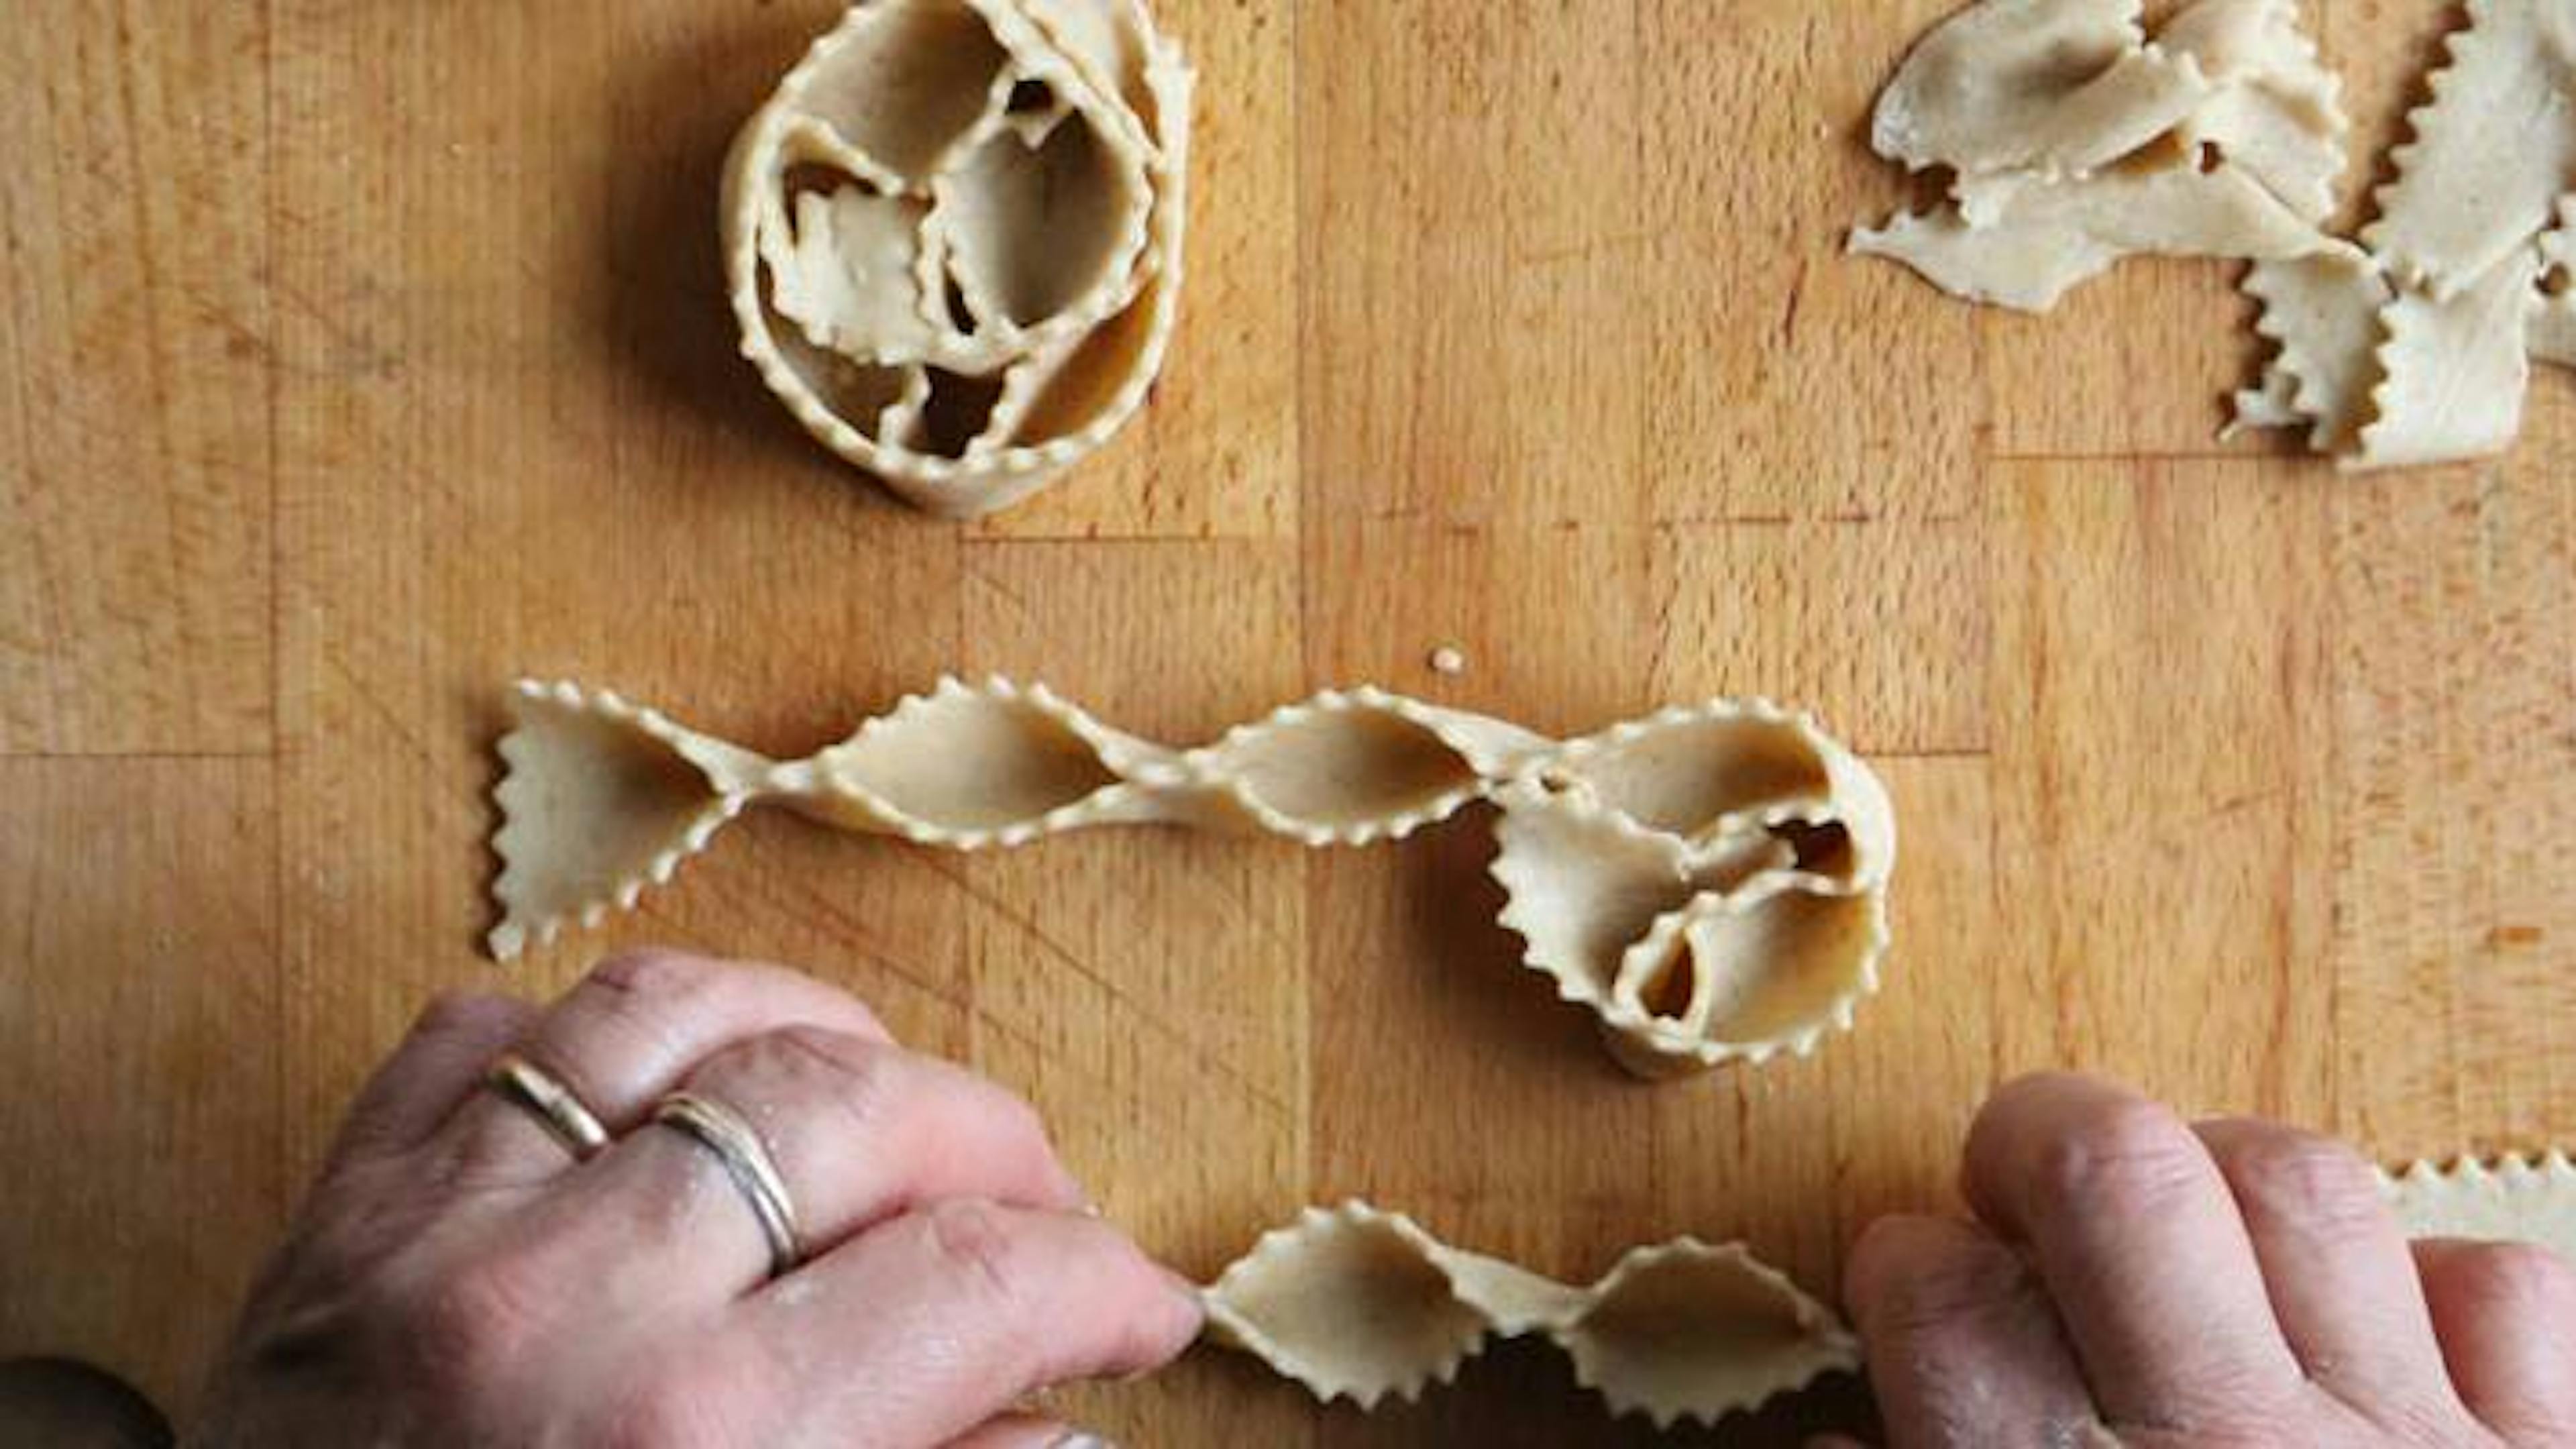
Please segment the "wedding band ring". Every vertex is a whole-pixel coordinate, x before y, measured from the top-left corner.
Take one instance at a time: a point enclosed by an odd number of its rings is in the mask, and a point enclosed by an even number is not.
[[[610,1137],[600,1120],[562,1081],[518,1053],[506,1053],[495,1059],[485,1074],[484,1085],[509,1102],[524,1109],[578,1161],[585,1161],[609,1145]]]
[[[653,1111],[653,1121],[682,1132],[716,1157],[751,1209],[771,1252],[770,1277],[777,1278],[791,1272],[804,1261],[795,1212],[784,1181],[770,1152],[752,1125],[733,1109],[710,1098],[679,1091],[662,1098]]]

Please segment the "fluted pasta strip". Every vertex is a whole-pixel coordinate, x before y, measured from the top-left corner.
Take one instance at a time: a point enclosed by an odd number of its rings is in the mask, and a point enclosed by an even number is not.
[[[2468,0],[2469,25],[2451,38],[2448,61],[2428,81],[2432,99],[2409,116],[2414,138],[2392,154],[2398,178],[2379,192],[2380,216],[2363,231],[2363,241],[2401,286],[2444,300],[2477,284],[2548,225],[2553,205],[2576,181],[2576,4],[2566,0]]]
[[[2256,263],[2249,271],[2242,288],[2261,308],[2255,329],[2276,347],[2260,390],[2237,397],[2235,428],[2304,427],[2311,451],[2333,454],[2355,450],[2374,406],[2372,395],[2380,383],[2381,315],[2394,296],[2385,278],[2366,256],[2355,253],[2322,255],[2292,261]]]
[[[1333,1210],[1309,1209],[1297,1224],[1268,1234],[1204,1293],[1211,1339],[1254,1355],[1325,1400],[1344,1396],[1369,1409],[1387,1397],[1412,1400],[1433,1382],[1446,1383],[1495,1336],[1542,1335],[1569,1355],[1579,1382],[1601,1393],[1613,1414],[1642,1413],[1662,1428],[1683,1420],[1710,1423],[1859,1364],[1859,1344],[1830,1311],[1738,1245],[1711,1246],[1691,1237],[1632,1251],[1588,1288],[1559,1283],[1504,1261],[1448,1247],[1409,1218],[1354,1201]]]
[[[2410,116],[2413,139],[2394,152],[2396,179],[2375,194],[2380,216],[2362,231],[2369,273],[2314,286],[2325,273],[2258,266],[2246,286],[2267,308],[2259,330],[2280,345],[2270,368],[2287,378],[2292,407],[2260,416],[2239,408],[2243,426],[2307,426],[2313,448],[2337,453],[2347,468],[2368,469],[2471,459],[2503,452],[2518,434],[2530,360],[2555,351],[2556,321],[2547,292],[2552,202],[2576,182],[2576,0],[2476,0],[2429,84],[2433,99]],[[2283,294],[2297,295],[2309,305],[2281,306]]]
[[[2551,1248],[2576,1265],[2576,1167],[2564,1152],[2555,1151],[2536,1157],[2509,1156],[2490,1163],[2467,1158],[2445,1169],[2420,1161],[2394,1175],[2383,1175],[2382,1189],[2409,1237],[2528,1243]]]
[[[2490,456],[2507,450],[2519,432],[2530,369],[2527,338],[2530,320],[2538,305],[2536,248],[2524,244],[2494,264],[2487,275],[2446,296],[2409,288],[2400,289],[2379,315],[2383,339],[2377,355],[2378,385],[2371,398],[2372,419],[2361,429],[2358,452],[2347,461],[2355,468],[2397,467]]]
[[[724,259],[744,353],[815,438],[919,506],[952,516],[987,513],[1022,498],[1098,447],[1141,406],[1169,343],[1180,285],[1192,76],[1176,47],[1155,30],[1140,0],[857,0],[743,128],[727,164],[723,205]]]
[[[1510,895],[1502,920],[1528,940],[1527,964],[1597,1016],[1621,1062],[1650,1077],[1809,1051],[1877,987],[1896,830],[1885,792],[1868,768],[1804,716],[1755,699],[1676,708],[1569,742],[1370,688],[1327,692],[1184,750],[1115,730],[1041,686],[948,678],[808,759],[779,762],[704,735],[608,692],[524,681],[512,700],[518,724],[503,740],[492,953],[502,959],[636,902],[747,807],[776,804],[842,828],[956,850],[1019,846],[1069,829],[1151,823],[1277,835],[1316,848],[1397,840],[1483,800],[1500,806],[1495,874]]]

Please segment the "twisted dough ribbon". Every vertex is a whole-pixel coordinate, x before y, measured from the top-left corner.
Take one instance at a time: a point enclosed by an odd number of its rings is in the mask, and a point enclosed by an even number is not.
[[[1204,1293],[1212,1341],[1250,1353],[1324,1400],[1347,1396],[1366,1410],[1389,1394],[1410,1401],[1432,1382],[1446,1383],[1495,1336],[1543,1335],[1570,1356],[1578,1382],[1602,1393],[1613,1414],[1644,1413],[1661,1429],[1683,1419],[1711,1422],[1805,1386],[1823,1373],[1857,1369],[1860,1346],[1832,1312],[1738,1245],[1712,1246],[1690,1237],[1631,1251],[1595,1284],[1578,1288],[1439,1242],[1411,1219],[1354,1201],[1335,1210],[1309,1209],[1297,1224],[1268,1234]]]
[[[1482,800],[1501,806],[1494,873],[1511,897],[1501,920],[1527,939],[1526,963],[1596,1015],[1624,1065],[1657,1076],[1811,1050],[1877,986],[1896,829],[1884,789],[1866,766],[1804,716],[1757,699],[1676,708],[1569,742],[1367,687],[1322,693],[1193,749],[1173,748],[1115,730],[1041,686],[945,679],[807,760],[781,762],[685,728],[656,711],[568,683],[522,682],[513,700],[518,725],[503,740],[492,953],[505,961],[576,920],[588,927],[666,880],[726,823],[754,804],[779,804],[827,824],[955,851],[1017,846],[1072,829],[1150,823],[1277,835],[1314,848],[1400,839]]]

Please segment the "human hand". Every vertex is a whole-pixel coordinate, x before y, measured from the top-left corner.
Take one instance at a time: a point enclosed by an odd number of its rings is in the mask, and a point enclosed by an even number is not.
[[[190,1442],[206,1446],[387,1445],[870,1446],[874,1449],[1031,1449],[1097,1442],[1011,1410],[1027,1393],[1067,1379],[1148,1371],[1183,1351],[1200,1327],[1196,1292],[1095,1217],[1026,1103],[962,1069],[899,1049],[867,1008],[840,992],[785,969],[646,952],[609,960],[546,1011],[500,997],[456,997],[433,1006],[357,1100],[287,1243],[265,1272],[217,1372],[206,1420]],[[766,1145],[796,1216],[803,1265],[773,1278],[771,1240],[722,1155],[691,1134],[651,1122],[657,1101],[680,1089],[731,1109]],[[563,1082],[614,1139],[581,1162],[533,1109],[485,1087],[485,1072],[512,1050]]]
[[[1965,1191],[1979,1222],[1896,1216],[1873,1224],[1853,1251],[1845,1282],[1894,1449],[2121,1446],[2125,1449],[2576,1445],[2576,1271],[2545,1248],[2405,1241],[2362,1159],[2338,1144],[2274,1124],[2243,1120],[2186,1125],[2164,1108],[2104,1082],[2048,1075],[2008,1085],[1982,1111],[1966,1144]]]

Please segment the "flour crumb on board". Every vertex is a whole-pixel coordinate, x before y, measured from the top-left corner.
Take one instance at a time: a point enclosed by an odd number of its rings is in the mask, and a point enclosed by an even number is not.
[[[1465,673],[1468,663],[1467,657],[1461,649],[1453,645],[1440,645],[1430,652],[1427,663],[1433,673],[1446,677],[1458,677]]]

